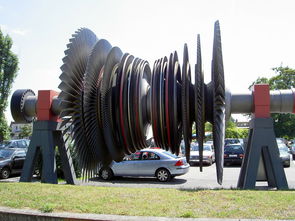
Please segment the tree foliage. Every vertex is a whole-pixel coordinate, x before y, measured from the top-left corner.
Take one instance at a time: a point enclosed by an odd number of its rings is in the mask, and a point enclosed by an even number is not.
[[[248,137],[248,129],[240,128],[238,128],[234,122],[234,121],[232,117],[226,122],[225,137],[226,138],[244,138]]]
[[[12,44],[13,44],[12,40],[7,34],[5,37],[0,29],[0,141],[9,137],[9,131],[7,123],[5,117],[4,112],[7,106],[8,102],[8,97],[10,93],[12,85],[13,82],[16,76],[18,69],[18,59],[16,55],[11,51]]]
[[[249,88],[255,84],[264,83],[270,84],[269,85],[271,90],[286,89],[288,89],[295,88],[295,69],[280,66],[272,69],[275,73],[275,76],[270,78],[259,78],[255,81],[252,84]],[[283,137],[288,139],[293,138],[295,137],[295,115],[291,114],[272,114],[272,118],[274,119],[274,127],[275,133],[277,137]]]
[[[32,126],[31,124],[27,124],[21,127],[21,132],[19,134],[19,138],[27,138],[31,137],[32,133]]]
[[[212,132],[212,124],[208,122],[206,122],[205,125],[205,131],[208,132]]]

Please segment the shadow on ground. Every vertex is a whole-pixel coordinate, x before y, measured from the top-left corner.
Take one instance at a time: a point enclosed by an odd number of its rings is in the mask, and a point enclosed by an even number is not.
[[[98,177],[94,177],[94,178],[89,179],[89,181],[94,182],[104,183],[123,184],[129,183],[142,184],[153,184],[172,185],[177,185],[182,184],[188,182],[186,181],[188,180],[184,179],[175,178],[167,182],[161,182],[156,179],[157,178],[149,177],[151,178],[143,177],[115,177],[108,181],[103,180]]]

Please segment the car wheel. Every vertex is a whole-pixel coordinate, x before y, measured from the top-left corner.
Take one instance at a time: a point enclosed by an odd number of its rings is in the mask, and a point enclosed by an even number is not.
[[[285,164],[284,167],[289,168],[290,166],[290,164]]]
[[[211,159],[208,164],[209,164],[210,167],[213,163],[213,160]]]
[[[103,167],[100,171],[99,174],[100,178],[102,178],[104,180],[109,180],[113,177],[113,173],[111,169],[107,167]]]
[[[6,179],[9,178],[10,174],[10,170],[8,168],[4,168],[1,170],[1,174],[0,174],[2,179]]]
[[[168,182],[166,181],[170,180],[171,176],[170,172],[166,169],[162,168],[163,169],[158,169],[156,173],[156,175],[157,179],[161,182]]]

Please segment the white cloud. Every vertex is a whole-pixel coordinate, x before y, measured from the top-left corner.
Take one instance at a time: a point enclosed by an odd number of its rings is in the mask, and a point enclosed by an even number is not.
[[[12,29],[11,32],[12,33],[17,35],[24,36],[26,35],[28,31],[23,29]]]
[[[9,34],[13,34],[21,36],[25,36],[28,32],[28,30],[27,29],[13,28],[15,29],[8,27],[8,26],[4,24],[0,24],[0,27],[1,31]]]
[[[2,24],[0,24],[0,27],[1,31],[7,31],[8,29],[6,25]],[[1,6],[0,5],[0,7],[1,7]]]

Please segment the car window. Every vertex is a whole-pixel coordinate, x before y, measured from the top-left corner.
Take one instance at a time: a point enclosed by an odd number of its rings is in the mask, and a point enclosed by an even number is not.
[[[197,143],[191,143],[191,150],[194,151],[199,151],[199,148]]]
[[[237,139],[227,139],[229,140],[225,140],[225,145],[232,144],[236,144],[241,142]]]
[[[25,140],[26,146],[28,147],[30,143],[30,140]]]
[[[142,155],[142,159],[145,160],[159,160],[160,158],[156,153],[152,152],[143,152]]]
[[[145,151],[143,152],[141,152],[141,159],[144,160],[148,160],[149,158],[149,153],[151,152]]]
[[[17,141],[18,147],[21,148],[26,148],[26,144],[25,141],[21,140],[22,141]]]
[[[131,153],[130,160],[139,160],[140,158],[140,152],[136,152],[132,154]]]
[[[243,149],[241,145],[229,145],[231,146],[226,146],[225,149],[225,151],[231,151],[238,152],[243,151]]]
[[[11,148],[16,147],[17,147],[16,143],[12,141],[9,141],[7,142],[5,147]]]
[[[212,151],[211,146],[209,145],[204,145],[203,149],[206,151]]]

